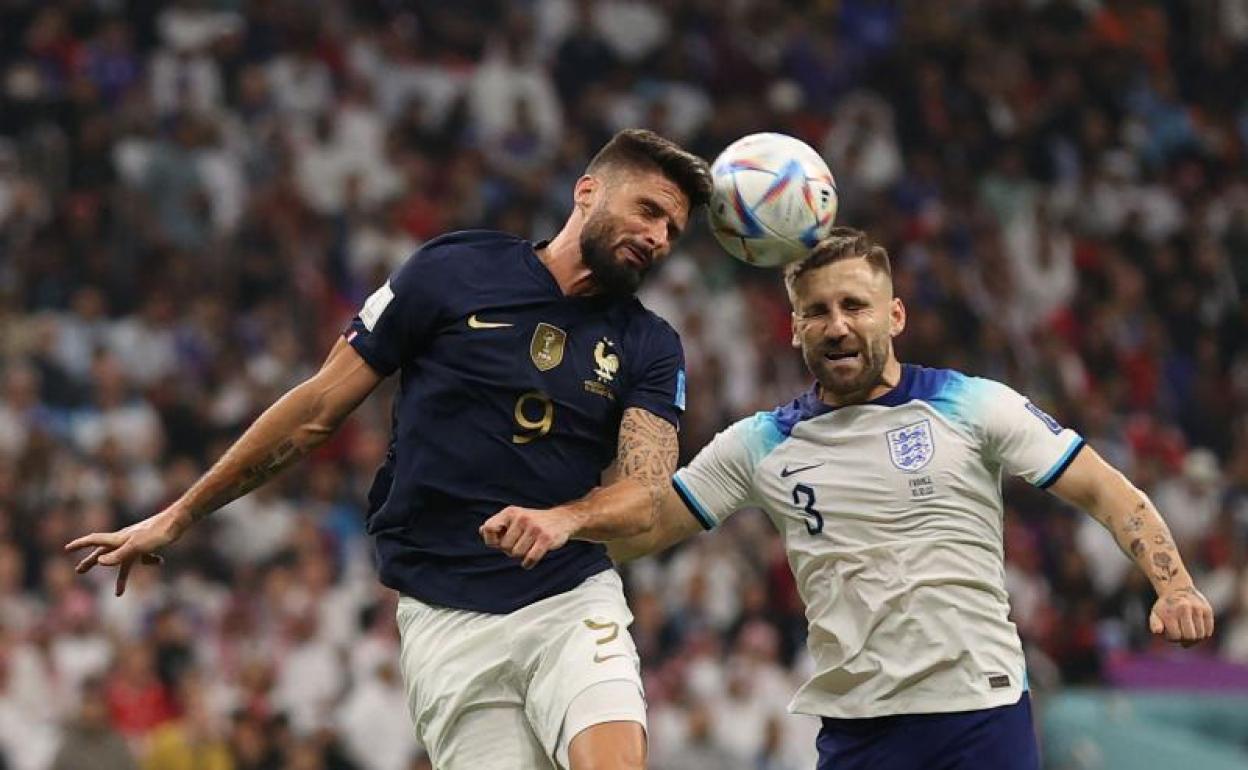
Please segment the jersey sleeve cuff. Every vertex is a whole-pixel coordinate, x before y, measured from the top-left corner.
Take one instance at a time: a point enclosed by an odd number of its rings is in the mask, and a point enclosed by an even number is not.
[[[672,480],[672,485],[677,494],[693,516],[705,530],[714,529],[717,525],[717,521],[704,506],[697,499],[678,475],[673,475]]]
[[[670,423],[679,431],[681,412],[671,405],[659,405],[647,399],[626,400],[623,409],[634,408],[641,409]]]
[[[368,331],[357,328],[360,322],[357,320],[343,332],[343,337],[346,341],[375,372],[384,377],[389,376],[398,368],[389,362],[382,359],[368,343]]]
[[[1038,488],[1046,489],[1056,482],[1074,460],[1087,442],[1080,436],[1076,436],[1074,440],[1061,457],[1057,461],[1035,484]]]

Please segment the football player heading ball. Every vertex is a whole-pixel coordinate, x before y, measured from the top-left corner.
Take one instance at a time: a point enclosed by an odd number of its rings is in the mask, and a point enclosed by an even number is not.
[[[694,207],[704,205],[712,187],[706,162],[647,130],[621,131],[598,153],[574,186],[572,212],[554,240],[535,243],[507,233],[472,231],[446,234],[423,245],[366,301],[317,374],[272,405],[195,485],[165,511],[117,532],[91,533],[68,544],[67,549],[91,548],[78,570],[117,565],[119,595],[136,560],[149,561],[194,522],[267,481],[321,444],[387,375],[400,373],[391,448],[369,494],[368,532],[375,537],[381,581],[400,592],[401,663],[417,734],[437,768],[452,770],[535,768],[641,768],[645,762],[644,709],[636,650],[626,630],[632,620],[617,576],[600,541],[641,531],[650,523],[677,461],[676,425],[684,404],[683,354],[676,333],[632,296],[647,271],[668,254]],[[527,529],[525,517],[494,516],[508,501],[546,507],[578,497],[585,505],[566,507],[557,528]],[[515,560],[484,543],[478,530],[488,518],[487,538],[522,558]],[[603,472],[614,463],[618,481],[599,489]]]
[[[894,293],[888,254],[863,232],[837,227],[802,260],[786,267],[785,280],[792,306],[793,340],[816,382],[792,402],[738,421],[722,432],[673,478],[651,530],[609,544],[617,562],[653,552],[720,523],[741,507],[760,507],[781,535],[806,609],[814,673],[790,703],[794,711],[824,717],[817,743],[820,770],[1035,769],[1039,767],[1023,653],[1004,587],[1002,474],[1017,476],[1084,509],[1101,522],[1150,580],[1158,596],[1149,618],[1152,632],[1187,645],[1211,637],[1215,623],[1210,605],[1195,587],[1165,524],[1148,497],[1070,431],[1007,385],[954,371],[901,364],[894,354],[893,339],[905,329],[905,306]],[[530,515],[559,517],[559,509]]]

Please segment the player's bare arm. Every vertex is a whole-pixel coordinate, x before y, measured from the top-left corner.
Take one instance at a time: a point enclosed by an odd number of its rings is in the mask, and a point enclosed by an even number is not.
[[[625,409],[620,426],[613,480],[579,500],[546,511],[510,506],[487,520],[479,530],[486,543],[522,560],[522,566],[529,568],[536,564],[551,550],[561,547],[570,539],[605,541],[632,536],[650,530],[657,520],[678,461],[678,441],[675,427],[668,421],[640,408]]]
[[[1172,642],[1192,644],[1211,637],[1214,629],[1213,612],[1207,600],[1197,589],[1184,564],[1167,526],[1148,496],[1088,447],[1084,447],[1074,461],[1050,489],[1061,498],[1084,509],[1111,532],[1119,546],[1146,574],[1159,597],[1150,614],[1150,630]]]
[[[660,552],[704,530],[682,501],[669,481],[661,499],[655,522],[651,528],[641,533],[607,542],[609,555],[616,564],[621,564],[652,553]]]
[[[133,562],[156,563],[158,550],[176,541],[192,524],[267,482],[324,442],[382,379],[344,339],[339,339],[319,371],[269,407],[204,475],[176,501],[155,515],[115,532],[95,532],[76,539],[64,546],[69,551],[91,546],[91,551],[76,567],[81,574],[98,565],[119,567],[115,594],[122,595]]]

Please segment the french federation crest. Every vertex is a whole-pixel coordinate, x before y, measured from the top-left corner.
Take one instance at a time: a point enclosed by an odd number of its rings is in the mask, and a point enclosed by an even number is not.
[[[934,443],[929,419],[924,419],[916,423],[888,431],[886,435],[890,458],[895,467],[905,472],[915,472],[927,466],[934,453]]]
[[[604,337],[596,345],[593,352],[595,364],[595,374],[604,382],[611,382],[621,366],[618,355],[614,351],[614,343]]]

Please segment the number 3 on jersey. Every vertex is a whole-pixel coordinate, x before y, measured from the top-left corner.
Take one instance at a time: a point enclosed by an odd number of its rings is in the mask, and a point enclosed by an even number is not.
[[[512,434],[511,441],[516,444],[526,444],[549,433],[553,424],[554,405],[550,398],[539,391],[528,391],[519,397],[514,408],[514,421],[523,432]]]
[[[814,491],[811,487],[804,484],[798,484],[793,488],[792,495],[793,503],[801,508],[807,518],[805,523],[808,533],[812,535],[820,534],[824,525],[822,514],[813,507],[816,500]]]

